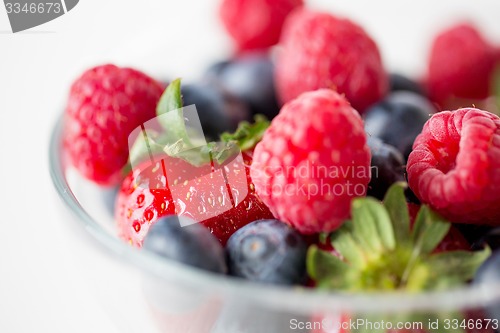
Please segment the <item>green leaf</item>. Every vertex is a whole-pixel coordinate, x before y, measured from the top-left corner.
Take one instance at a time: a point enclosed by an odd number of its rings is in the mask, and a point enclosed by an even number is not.
[[[444,238],[449,231],[451,224],[438,214],[433,211],[426,205],[422,205],[417,215],[415,223],[412,232],[412,240],[414,244],[414,252],[418,255],[430,254]]]
[[[331,235],[331,240],[332,244],[336,251],[340,253],[342,257],[346,259],[347,262],[356,267],[361,269],[365,267],[367,263],[366,259],[366,255],[363,250],[358,244],[349,231],[346,227],[341,227],[340,229]]]
[[[429,270],[429,266],[422,263],[419,257],[411,258],[407,265],[406,269],[403,274],[401,285],[409,292],[416,292],[430,288],[429,282],[436,284],[439,281],[430,281],[431,272]]]
[[[469,281],[474,277],[477,270],[491,254],[491,249],[487,247],[480,251],[470,252],[472,251],[458,251],[444,252],[432,255],[427,261],[431,271],[435,278],[439,278],[443,276],[452,276],[457,279],[460,284]]]
[[[449,223],[436,213],[431,210],[428,206],[422,205],[417,215],[411,234],[411,240],[413,244],[411,255],[408,261],[402,277],[402,284],[405,285],[410,279],[410,274],[415,274],[414,267],[421,258],[431,253],[444,238],[452,225]],[[411,286],[415,285],[415,283],[410,281],[409,285]],[[423,280],[424,279],[419,277],[418,280]],[[413,277],[413,281],[417,280]]]
[[[353,200],[351,210],[352,219],[345,221],[341,228],[330,234],[330,240],[337,253],[334,254],[319,250],[315,245],[309,248],[307,259],[307,269],[309,274],[316,282],[316,287],[348,291],[366,291],[403,289],[409,292],[419,292],[423,290],[433,290],[447,288],[465,283],[473,277],[477,269],[490,254],[489,248],[479,252],[458,251],[433,254],[434,250],[447,234],[451,224],[424,204],[417,215],[415,223],[411,231],[407,205],[404,195],[404,184],[400,183],[390,188],[384,200],[384,204],[372,198],[358,198]]]
[[[183,104],[181,94],[181,79],[176,79],[169,84],[163,93],[157,105],[156,113],[158,121],[165,131],[163,132],[165,147],[164,151],[168,154],[174,154],[173,152],[177,153],[183,150],[187,150],[197,147],[192,142],[186,127],[183,109]]]
[[[160,116],[168,112],[179,109],[183,107],[181,92],[181,79],[176,79],[169,84],[163,93],[157,105],[156,111],[156,115]]]
[[[189,135],[185,124],[184,113],[182,108],[180,109],[173,110],[158,117],[158,120],[162,126],[165,130],[164,133],[166,141],[168,145],[179,145],[179,141],[180,142],[184,150],[196,147],[193,143]]]
[[[242,151],[248,150],[253,148],[261,139],[270,124],[269,120],[265,116],[261,115],[256,115],[254,118],[254,123],[250,123],[246,121],[240,122],[240,123],[237,129],[234,133],[230,133],[226,132],[221,134],[221,141],[228,142],[235,141],[238,145]]]
[[[400,246],[407,246],[410,242],[410,221],[407,204],[404,192],[407,183],[401,182],[397,182],[388,189],[384,198],[384,204],[389,214],[392,223],[397,245]]]
[[[184,111],[181,93],[181,79],[176,79],[169,84],[161,96],[156,109],[157,120],[163,129],[160,139],[156,142],[157,146],[161,146],[161,151],[172,157],[180,158],[195,166],[199,166],[212,162],[212,156],[210,150],[211,145],[206,146],[205,139],[202,133],[198,133],[194,130],[186,126]]]
[[[319,243],[324,244],[327,242],[330,235],[329,234],[325,232],[321,232],[318,237]]]
[[[360,245],[367,251],[371,252],[375,255],[395,249],[395,240],[393,227],[388,213],[384,206],[378,201],[372,198],[358,198],[352,201],[352,218],[354,229],[354,237],[358,240]]]
[[[355,272],[352,267],[335,256],[325,251],[320,250],[316,245],[311,245],[308,250],[306,263],[309,276],[319,284],[330,289],[344,289],[349,285],[353,275]]]

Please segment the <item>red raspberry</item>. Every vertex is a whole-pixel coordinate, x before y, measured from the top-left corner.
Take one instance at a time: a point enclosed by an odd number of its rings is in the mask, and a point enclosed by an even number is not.
[[[429,58],[427,83],[430,97],[444,108],[452,104],[454,99],[485,99],[491,94],[491,85],[497,57],[495,50],[472,25],[464,23],[450,28],[437,36],[433,43]]]
[[[464,108],[453,112],[445,111],[433,115],[424,126],[422,133],[415,140],[412,152],[409,157],[407,168],[409,184],[412,190],[421,201],[428,204],[436,211],[451,221],[459,223],[500,224],[500,118],[488,112],[472,108]]]
[[[323,89],[312,92],[304,93],[300,97],[284,106],[277,117],[273,119],[261,142],[256,146],[251,171],[257,194],[268,207],[276,218],[288,223],[303,233],[329,232],[337,228],[349,217],[351,201],[354,197],[365,195],[370,177],[370,152],[366,142],[366,137],[360,115],[349,104],[346,99],[333,90]]]
[[[278,91],[283,102],[288,102],[303,92],[315,90],[321,88],[332,88],[345,95],[355,109],[362,113],[367,107],[381,99],[388,90],[388,77],[383,67],[378,47],[362,28],[349,20],[338,18],[327,13],[315,12],[303,9],[296,11],[290,15],[285,24],[281,41],[283,49],[278,58],[276,70]]]
[[[295,8],[303,5],[303,0],[224,0],[221,5],[220,10],[220,16],[223,23],[228,32],[237,44],[240,50],[265,49],[278,43],[281,33],[283,24],[289,13]]]
[[[156,105],[163,91],[161,84],[144,74],[136,70],[128,68],[120,68],[113,65],[103,65],[88,70],[78,79],[72,85],[65,113],[65,124],[64,143],[74,166],[87,178],[101,185],[115,185],[123,178],[121,171],[128,158],[128,136],[132,130],[144,122],[154,117]]]

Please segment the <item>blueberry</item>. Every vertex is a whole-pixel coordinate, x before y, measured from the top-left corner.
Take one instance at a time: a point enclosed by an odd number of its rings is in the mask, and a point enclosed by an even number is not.
[[[203,76],[204,81],[211,83],[219,84],[218,83],[219,77],[224,70],[231,62],[231,60],[222,60],[224,61],[219,61],[211,65],[205,72]]]
[[[294,229],[279,220],[261,220],[250,223],[237,231],[229,238],[226,248],[229,272],[232,275],[254,281],[273,284],[293,285],[304,282],[306,277],[306,269],[305,264],[307,245],[301,235]]]
[[[474,279],[474,284],[479,285],[484,285],[486,289],[493,288],[499,291],[500,281],[500,251],[497,250],[486,260],[478,270]],[[492,319],[496,319],[500,318],[500,301],[497,300],[495,303],[490,305],[486,307],[486,311],[488,318]]]
[[[420,95],[425,96],[425,92],[423,87],[418,83],[400,74],[394,73],[389,75],[389,86],[391,92],[400,91],[406,91],[415,93]]]
[[[500,227],[478,226],[468,226],[468,230],[463,232],[466,238],[468,234],[473,236],[472,240],[468,240],[471,242],[474,249],[478,249],[482,248],[486,245],[490,247],[492,250],[496,250],[500,249]]]
[[[195,104],[204,133],[208,140],[217,140],[220,134],[226,131],[232,132],[236,129],[240,121],[251,119],[251,113],[246,103],[242,101],[230,94],[222,91],[215,86],[203,83],[189,84],[183,85],[181,89],[183,98],[184,106]]]
[[[218,273],[226,273],[227,269],[226,267],[223,247],[217,239],[203,226],[186,217],[172,216],[160,218],[150,229],[144,240],[143,247],[163,257],[205,270]]]
[[[404,175],[404,158],[398,150],[392,146],[383,143],[380,139],[373,137],[368,137],[368,145],[371,151],[371,179],[368,188],[368,195],[375,197],[382,200],[387,190],[393,183],[405,180]]]
[[[206,80],[215,84],[247,103],[253,114],[263,114],[270,119],[274,118],[278,113],[280,109],[276,95],[274,80],[274,65],[269,55],[265,53],[249,53],[241,56],[235,59],[217,63],[208,69],[205,75]]]
[[[416,137],[421,131],[426,121],[429,119],[430,115],[436,112],[434,107],[426,98],[414,93],[401,91],[390,94],[387,98],[371,107],[365,114],[365,130],[372,136],[380,138],[385,143],[394,146],[401,152],[406,160],[411,151],[413,143]]]

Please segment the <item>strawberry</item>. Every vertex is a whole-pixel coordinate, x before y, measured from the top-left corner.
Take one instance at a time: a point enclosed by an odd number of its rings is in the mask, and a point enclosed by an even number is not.
[[[204,225],[224,244],[234,231],[255,220],[273,218],[269,210],[256,194],[250,176],[250,165],[252,161],[251,149],[267,126],[267,122],[259,118],[255,124],[243,123],[234,135],[224,134],[223,139],[227,145],[236,143],[245,151],[240,155],[222,160],[215,158],[226,151],[212,150],[209,160],[203,161],[205,154],[202,150],[193,149],[182,154],[169,155],[139,163],[125,179],[118,194],[115,216],[121,238],[135,246],[141,247],[144,238],[152,224],[161,217],[174,214],[186,216]],[[158,115],[165,114],[163,107],[169,105],[172,110],[183,106],[180,100],[180,81],[174,81],[169,86],[160,100]],[[175,132],[176,121],[175,116],[168,125],[171,132]],[[150,137],[149,146],[152,152],[159,144]],[[169,151],[167,144],[164,150]],[[185,145],[190,143],[184,140]],[[133,159],[135,154],[131,153]]]
[[[307,266],[309,274],[319,288],[357,292],[365,292],[399,290],[410,292],[440,290],[458,285],[470,280],[478,268],[491,252],[489,248],[475,252],[466,251],[467,244],[461,235],[445,220],[425,205],[421,206],[412,223],[411,211],[415,211],[415,206],[408,207],[404,194],[405,186],[397,182],[388,191],[382,203],[372,198],[356,198],[352,204],[351,220],[346,221],[342,227],[327,237],[335,251],[321,249],[315,245],[310,247],[307,260]],[[376,322],[383,320],[393,326],[386,325],[386,332],[425,332],[427,323],[434,318],[432,314],[414,313],[406,316],[377,316]],[[394,330],[396,322],[423,322],[423,330]],[[469,318],[469,314],[439,313],[446,318],[456,318],[460,321],[464,318]]]

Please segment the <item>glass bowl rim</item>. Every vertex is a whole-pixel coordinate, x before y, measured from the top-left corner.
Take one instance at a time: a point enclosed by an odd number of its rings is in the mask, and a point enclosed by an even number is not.
[[[417,311],[439,311],[451,309],[471,309],[486,306],[500,301],[500,284],[489,284],[471,285],[449,290],[420,293],[416,294],[401,292],[382,292],[364,293],[328,292],[311,288],[278,286],[261,284],[241,279],[209,273],[158,256],[146,250],[139,251],[105,231],[82,207],[73,193],[65,176],[65,168],[62,157],[63,114],[57,120],[52,131],[49,146],[49,168],[53,184],[60,198],[92,238],[98,241],[108,254],[113,254],[124,262],[160,278],[173,279],[205,288],[212,292],[216,291],[228,296],[248,300],[281,310],[287,310],[300,313],[339,311],[355,311],[363,313],[397,313]]]

